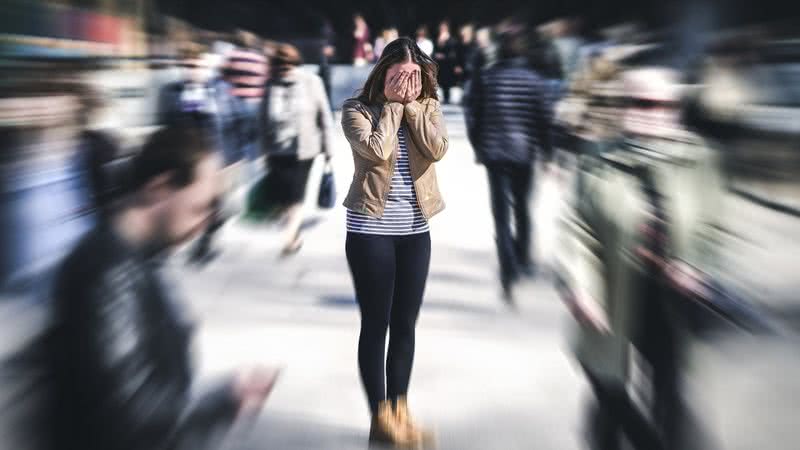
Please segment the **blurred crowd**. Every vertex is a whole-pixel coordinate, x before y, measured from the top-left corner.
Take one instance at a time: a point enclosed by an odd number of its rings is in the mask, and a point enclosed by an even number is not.
[[[733,326],[753,331],[771,328],[770,318],[745,297],[760,287],[738,285],[724,258],[738,216],[723,209],[731,192],[794,221],[800,214],[800,154],[796,149],[800,107],[800,45],[792,23],[706,31],[687,37],[680,29],[652,30],[634,22],[591,28],[578,17],[567,17],[536,25],[513,18],[494,24],[440,22],[432,40],[425,25],[414,30],[416,45],[437,62],[442,104],[461,104],[474,157],[487,171],[503,299],[513,308],[521,279],[550,275],[574,320],[574,353],[595,395],[585,427],[593,449],[619,449],[624,438],[639,449],[687,449],[692,447],[681,377],[689,339],[714,327]],[[333,157],[334,111],[331,58],[345,50],[334,46],[329,24],[313,47],[315,68],[306,67],[299,46],[265,39],[250,32],[212,33],[190,27],[150,45],[164,50],[139,61],[78,57],[12,57],[4,65],[0,93],[0,287],[6,296],[40,295],[44,278],[57,294],[53,332],[34,343],[56,380],[56,416],[53,438],[74,448],[201,448],[215,430],[257,413],[275,381],[276,372],[258,367],[239,370],[217,388],[192,399],[188,344],[193,326],[158,271],[168,250],[190,242],[189,263],[205,266],[219,253],[214,236],[236,212],[232,202],[238,191],[247,190],[247,217],[282,223],[281,257],[290,257],[302,248],[303,203],[313,161]],[[555,256],[549,265],[536,259],[531,194],[545,177],[557,178],[566,192],[566,205],[560,213]],[[108,65],[151,80],[148,105],[144,111],[120,117],[93,76]],[[372,65],[400,34],[397,27],[385,27],[374,40],[364,15],[353,16],[353,66]],[[649,394],[637,401],[629,389],[635,372],[647,373]],[[98,406],[91,417],[72,414],[67,406],[85,402]],[[92,439],[99,447],[89,447],[86,440],[100,419],[113,425]],[[3,45],[23,45],[8,36]],[[29,363],[27,353],[14,363]]]
[[[746,196],[764,214],[780,210],[783,224],[795,223],[798,211],[789,187],[797,175],[797,153],[786,149],[797,137],[793,122],[798,102],[794,86],[797,74],[795,34],[787,24],[697,34],[689,46],[676,30],[654,31],[629,23],[585,33],[575,18],[543,24],[533,33],[522,24],[507,20],[495,29],[495,52],[466,89],[464,105],[469,136],[479,162],[487,166],[502,284],[506,301],[514,305],[514,287],[520,278],[536,274],[536,261],[531,258],[530,196],[534,173],[566,177],[566,205],[560,213],[552,272],[558,291],[575,319],[573,350],[594,393],[585,428],[591,448],[616,449],[625,440],[642,449],[706,448],[690,430],[697,429],[685,405],[684,376],[692,339],[724,326],[759,332],[774,333],[774,313],[790,316],[788,305],[766,307],[773,300],[757,293],[765,285],[742,282],[761,264],[746,256],[730,258],[742,248],[732,236],[736,228],[755,242],[765,243],[763,229],[742,227],[743,214],[730,210],[732,195]],[[782,266],[775,260],[761,262],[780,272]],[[781,251],[771,242],[770,251]]]

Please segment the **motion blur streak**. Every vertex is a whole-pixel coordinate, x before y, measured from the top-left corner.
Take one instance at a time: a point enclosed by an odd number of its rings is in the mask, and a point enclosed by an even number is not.
[[[449,155],[436,168],[447,209],[430,223],[433,259],[419,323],[411,402],[438,432],[441,449],[590,448],[796,450],[800,389],[800,279],[796,270],[800,246],[800,17],[786,2],[669,1],[407,1],[1,0],[0,16],[0,449],[65,448],[48,441],[64,435],[121,449],[200,448],[221,443],[227,448],[366,449],[370,422],[356,374],[357,308],[344,254],[345,211],[335,193],[346,193],[355,168],[339,124],[341,104],[359,91],[384,48],[399,36],[409,36],[438,64],[439,104],[449,136]],[[279,372],[259,366],[287,367],[274,396],[260,409]],[[225,375],[242,361],[258,366]]]

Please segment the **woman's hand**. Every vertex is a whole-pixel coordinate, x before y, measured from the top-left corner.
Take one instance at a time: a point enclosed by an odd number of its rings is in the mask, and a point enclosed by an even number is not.
[[[416,100],[421,94],[421,75],[420,71],[414,71],[407,82],[407,87],[406,94],[403,100],[403,103],[409,103]]]
[[[397,102],[404,103],[408,86],[407,80],[411,74],[408,72],[399,72],[390,78],[384,85],[384,95],[389,102]]]
[[[239,403],[238,417],[242,418],[256,416],[261,409],[267,397],[272,390],[280,373],[280,369],[270,369],[259,366],[243,369],[235,375],[233,387],[233,392],[236,399]]]
[[[612,333],[609,317],[599,303],[586,294],[578,293],[568,295],[564,300],[569,310],[575,319],[581,324],[592,329],[601,334],[608,335]]]

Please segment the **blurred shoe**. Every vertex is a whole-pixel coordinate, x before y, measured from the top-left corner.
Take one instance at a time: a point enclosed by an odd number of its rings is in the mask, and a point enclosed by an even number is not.
[[[501,276],[502,298],[507,305],[513,309],[516,309],[516,305],[513,290],[514,286],[517,281],[517,276]]]
[[[407,398],[401,395],[395,402],[394,407],[396,420],[398,425],[409,441],[422,444],[423,448],[430,449],[435,445],[435,433],[431,430],[426,429],[415,423],[410,414],[407,402]]]
[[[211,262],[219,256],[221,252],[220,250],[211,246],[208,242],[201,240],[192,250],[188,258],[187,263],[199,266],[204,266]]]
[[[538,273],[537,266],[533,263],[529,263],[520,265],[519,270],[522,276],[532,279],[537,277]]]
[[[369,440],[371,444],[376,443],[385,444],[393,448],[404,449],[419,449],[419,442],[415,442],[409,439],[405,430],[400,427],[391,405],[389,401],[382,401],[379,406],[378,413],[373,417],[370,429]]]
[[[298,253],[303,246],[304,242],[302,238],[297,238],[292,242],[284,247],[281,252],[281,257],[284,258],[292,256]]]

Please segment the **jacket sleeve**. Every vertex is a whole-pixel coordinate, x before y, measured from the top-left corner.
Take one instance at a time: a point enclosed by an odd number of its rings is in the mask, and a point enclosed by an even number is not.
[[[373,127],[371,120],[362,112],[359,102],[351,99],[343,105],[341,124],[346,138],[355,152],[363,157],[376,162],[389,160],[397,144],[397,133],[402,121],[404,108],[401,103],[393,102],[387,103],[383,109],[377,127]]]
[[[603,274],[605,270],[604,257],[604,242],[602,221],[600,217],[601,213],[596,205],[595,198],[599,193],[595,187],[587,187],[580,199],[576,199],[577,203],[570,208],[562,219],[563,233],[561,244],[556,257],[559,272],[558,276],[571,296],[581,294],[587,296],[600,304],[603,308],[607,308],[605,285],[603,279]],[[585,180],[588,186],[594,186],[594,181],[590,178]],[[583,173],[583,177],[594,177]]]
[[[416,146],[426,158],[432,161],[440,161],[446,153],[448,148],[448,138],[441,111],[440,106],[438,101],[433,101],[427,106],[423,105],[416,101],[405,104],[404,114],[410,135]]]
[[[538,119],[537,127],[538,140],[544,161],[548,162],[552,161],[554,154],[554,111],[555,105],[561,93],[561,88],[548,80],[541,80],[540,83],[538,107],[537,115]]]
[[[329,103],[322,79],[317,76],[313,76],[313,84],[315,103],[317,111],[317,124],[320,130],[321,136],[321,152],[326,154],[328,157],[332,156],[333,150],[333,120]]]
[[[237,403],[230,387],[209,396],[198,405],[191,405],[188,389],[191,378],[187,379],[190,367],[184,367],[185,375],[177,378],[166,376],[162,361],[153,356],[151,348],[154,344],[141,310],[142,297],[137,292],[132,277],[122,271],[103,275],[98,283],[87,292],[87,306],[85,314],[89,320],[82,355],[92,378],[86,381],[103,387],[102,410],[115,417],[113,434],[118,442],[135,449],[158,448],[166,443],[178,444],[188,438],[199,443],[232,422],[237,411]],[[188,354],[175,354],[174,364],[182,364],[188,360]]]

